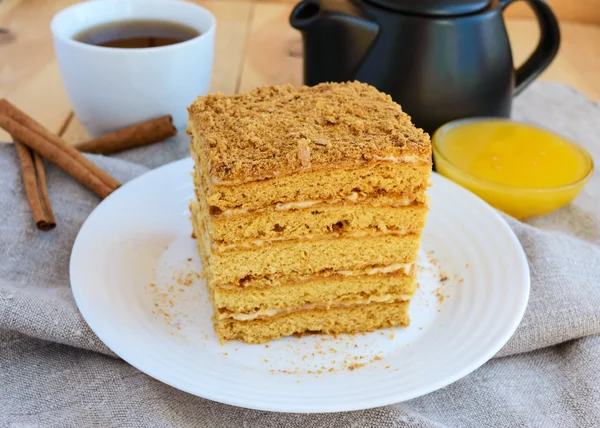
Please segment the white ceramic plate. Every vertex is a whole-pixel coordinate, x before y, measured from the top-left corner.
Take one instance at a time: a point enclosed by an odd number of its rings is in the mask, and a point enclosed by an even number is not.
[[[362,335],[290,337],[261,346],[232,342],[221,345],[213,332],[210,319],[212,311],[199,273],[202,269],[191,234],[188,202],[193,193],[191,176],[192,160],[185,159],[154,170],[128,183],[104,200],[87,219],[75,241],[70,264],[71,282],[76,302],[84,318],[100,339],[120,357],[147,374],[174,387],[205,398],[242,407],[283,412],[328,412],[364,409],[407,400],[439,389],[470,373],[491,358],[507,341],[519,324],[527,303],[529,291],[529,271],[525,255],[516,237],[502,218],[490,207],[472,194],[435,173],[429,191],[432,206],[424,235],[418,274],[420,286],[411,306],[411,326],[405,329],[395,328]]]

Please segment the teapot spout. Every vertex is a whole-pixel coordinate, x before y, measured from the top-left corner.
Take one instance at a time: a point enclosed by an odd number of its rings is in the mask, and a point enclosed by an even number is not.
[[[295,7],[290,16],[290,25],[302,32],[304,51],[304,84],[313,85],[324,82],[341,82],[354,80],[362,62],[376,39],[379,31],[379,25],[373,20],[356,4],[351,0],[304,0]]]
[[[313,0],[305,0],[300,3],[295,7],[290,16],[290,22],[291,26],[298,30],[303,31],[311,26],[318,18],[318,16],[321,10],[319,3]]]

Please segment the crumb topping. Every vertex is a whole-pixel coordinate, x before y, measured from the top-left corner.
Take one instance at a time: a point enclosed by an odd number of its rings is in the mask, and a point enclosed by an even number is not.
[[[230,96],[214,94],[198,98],[189,108],[190,126],[203,141],[203,149],[208,151],[210,175],[220,181],[257,179],[273,176],[290,174],[304,170],[322,168],[332,164],[364,162],[392,157],[415,156],[431,162],[431,146],[428,134],[412,125],[410,118],[391,97],[364,83],[350,82],[346,83],[323,83],[313,87],[273,86],[259,87],[247,93]]]

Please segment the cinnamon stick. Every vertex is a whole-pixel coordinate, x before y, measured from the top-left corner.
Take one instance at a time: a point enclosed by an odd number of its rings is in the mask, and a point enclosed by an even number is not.
[[[39,144],[42,140],[46,140],[47,151],[54,146],[54,151],[61,153],[62,162],[63,166],[56,164],[70,174],[69,168],[74,169],[69,165],[79,164],[80,168],[79,178],[75,177],[82,183],[99,194],[101,194],[86,184],[88,183],[99,181],[105,185],[101,187],[110,189],[109,193],[119,187],[120,183],[85,157],[74,147],[68,144],[61,138],[48,130],[32,118],[5,99],[0,99],[0,115],[4,115],[9,119],[24,127],[32,133],[37,135],[36,139]],[[48,160],[54,163],[50,158],[40,151],[30,146],[25,139],[21,139],[23,143],[39,153]],[[91,176],[98,179],[93,181],[89,178],[83,178]],[[94,188],[99,190],[100,186],[94,184]],[[82,173],[82,169],[88,172]],[[105,190],[100,193],[105,194]]]
[[[46,215],[48,220],[48,224],[53,226],[51,228],[55,227],[56,223],[53,212],[49,197],[46,179],[46,175],[45,170],[43,159],[37,152],[33,152],[33,158],[38,180],[38,189],[42,199],[42,204]]]
[[[90,153],[105,154],[109,154],[140,146],[158,142],[175,135],[177,131],[173,125],[172,118],[170,115],[166,115],[139,123],[133,125],[116,131],[95,139],[75,145],[79,151]]]
[[[104,199],[119,186],[110,186],[101,180],[91,169],[87,168],[85,163],[81,159],[85,157],[75,150],[78,156],[73,156],[60,145],[54,144],[47,139],[4,114],[0,114],[0,128],[2,128],[22,143],[62,169],[77,180]],[[111,177],[112,181],[119,183]],[[108,174],[103,174],[109,177]]]
[[[56,224],[52,211],[47,193],[45,178],[45,174],[42,163],[37,163],[31,150],[20,142],[15,139],[14,144],[20,161],[23,179],[26,195],[32,214],[35,223],[38,228],[43,231],[49,231],[55,228]]]

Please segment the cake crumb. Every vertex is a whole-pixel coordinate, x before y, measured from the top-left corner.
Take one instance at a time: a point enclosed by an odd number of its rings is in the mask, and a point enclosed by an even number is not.
[[[438,287],[434,292],[437,299],[440,304],[443,303],[443,302],[445,298],[442,287]],[[438,311],[439,313],[439,308]]]
[[[300,160],[302,167],[306,168],[310,168],[311,164],[311,159],[310,148],[308,144],[308,140],[303,139],[298,142],[298,159]]]
[[[366,365],[363,363],[353,363],[347,368],[351,371],[352,371],[359,368],[363,367]]]

